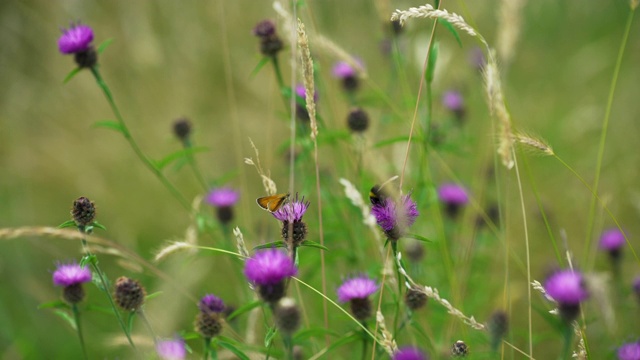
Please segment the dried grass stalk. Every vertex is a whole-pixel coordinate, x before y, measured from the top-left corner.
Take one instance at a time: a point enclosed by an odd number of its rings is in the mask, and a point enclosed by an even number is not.
[[[510,116],[505,106],[500,77],[494,54],[490,53],[488,62],[484,69],[483,74],[487,99],[492,116],[498,121],[498,146],[497,153],[501,158],[503,165],[509,169],[513,167],[515,163],[512,155],[513,139]]]
[[[520,144],[524,145],[528,148],[544,155],[553,156],[554,152],[550,145],[547,144],[543,139],[522,133],[515,133],[514,136],[515,141]]]
[[[451,13],[446,10],[440,9],[436,9],[432,6],[428,4],[418,7],[412,7],[407,10],[402,10],[396,9],[391,17],[391,21],[398,20],[402,26],[409,18],[428,18],[435,19],[440,18],[446,20],[458,29],[466,32],[473,37],[478,36],[478,33],[469,25],[465,21],[462,16],[455,13]]]
[[[154,262],[159,262],[163,260],[170,255],[188,250],[193,250],[193,246],[187,242],[181,241],[177,241],[171,243],[167,246],[163,248],[158,251],[154,258]]]
[[[255,152],[256,158],[255,162],[252,158],[245,158],[244,160],[245,164],[250,165],[255,167],[262,180],[263,186],[265,190],[268,195],[273,195],[277,193],[277,187],[275,183],[262,169],[259,157],[259,152],[257,148],[253,142],[251,138],[249,138],[250,143]]]
[[[515,53],[516,44],[519,37],[522,24],[522,9],[525,4],[525,0],[503,0],[501,1],[498,26],[497,52],[500,58],[502,64],[506,64],[510,63]]]
[[[318,131],[316,116],[316,108],[314,98],[315,89],[314,80],[313,63],[310,52],[308,38],[306,34],[305,27],[301,20],[298,18],[297,35],[297,40],[301,58],[303,80],[305,91],[306,108],[310,118],[311,136],[312,139],[317,139]]]
[[[376,322],[380,333],[383,338],[378,342],[391,357],[398,349],[397,345],[392,334],[387,330],[385,323],[385,319],[383,315],[380,311],[376,311]]]
[[[245,259],[246,258],[250,257],[249,251],[248,251],[244,241],[243,235],[238,226],[233,229],[233,233],[236,238],[236,243],[238,251],[238,253],[242,255]]]

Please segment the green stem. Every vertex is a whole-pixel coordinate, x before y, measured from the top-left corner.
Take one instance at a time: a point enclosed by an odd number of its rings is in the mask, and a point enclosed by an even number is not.
[[[143,322],[147,328],[153,339],[155,345],[156,343],[157,345],[157,337],[154,331],[142,308],[141,308],[136,311],[136,312]]]
[[[93,66],[91,71],[95,78],[98,85],[102,90],[116,118],[120,125],[122,133],[137,156],[162,183],[169,191],[181,204],[186,210],[190,212],[191,208],[190,204],[174,186],[169,181],[164,175],[146,155],[142,151],[131,134],[118,108],[115,103],[114,99],[110,90],[106,83],[103,79],[97,67]]]
[[[284,93],[283,90],[285,86],[282,74],[277,56],[270,57],[274,70],[278,84],[279,91],[284,102],[285,108],[288,112],[290,109],[289,102]],[[296,95],[295,93],[295,89],[291,88],[291,95],[294,100]]]
[[[632,7],[628,17],[622,41],[618,53],[609,91],[600,139],[597,157],[597,161],[594,182],[592,188],[596,194],[598,191],[603,157],[609,123],[616,86],[619,77],[621,65],[630,32],[633,19],[636,9]],[[592,197],[590,202],[588,224],[585,242],[585,250],[584,263],[586,264],[590,252],[593,228],[594,224],[596,197]]]
[[[401,279],[401,275],[399,266],[400,266],[396,260],[397,258],[397,240],[390,240],[394,260],[393,261],[395,265],[397,283],[398,285],[398,296],[396,300],[395,307],[394,324],[393,330],[394,328],[394,337],[398,330],[398,322],[400,311],[400,304],[402,296],[403,281]]]
[[[84,359],[88,359],[87,353],[81,326],[80,313],[77,304],[73,304],[72,309],[76,325],[78,336],[82,350]]]
[[[113,311],[116,317],[132,348],[136,348],[129,333],[125,324],[114,302],[111,294],[109,288],[108,284],[103,273],[98,265],[97,257],[91,253],[87,246],[87,242],[85,237],[83,235],[82,242],[83,248],[86,257],[90,260],[89,262],[94,271],[98,276],[105,293],[106,293]],[[82,234],[86,234],[83,229],[79,229]]]
[[[293,342],[291,336],[289,335],[283,335],[283,341],[286,349],[287,355],[287,359],[292,360],[294,360],[293,346]]]
[[[567,360],[571,359],[571,345],[573,337],[573,333],[572,328],[570,323],[566,323],[565,326],[563,334],[564,342],[563,347],[562,358],[560,359]]]
[[[193,171],[196,178],[205,191],[209,191],[209,188],[206,181],[199,168],[195,158],[192,153],[187,153],[187,157],[189,164]],[[183,141],[183,147],[188,150],[188,149],[192,148],[192,143],[188,140]]]
[[[208,360],[211,346],[211,338],[207,337],[208,338],[204,338],[204,347],[203,356],[203,360]]]
[[[362,333],[362,349],[361,360],[365,360],[366,359],[368,344],[368,337],[366,332],[363,328]],[[364,328],[366,328],[366,324],[364,321],[362,324]]]

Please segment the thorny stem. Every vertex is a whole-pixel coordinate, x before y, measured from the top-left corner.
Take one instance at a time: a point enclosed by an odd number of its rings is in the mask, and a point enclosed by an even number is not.
[[[180,203],[187,211],[191,212],[191,207],[188,201],[183,196],[169,181],[164,175],[146,155],[142,151],[135,140],[132,136],[115,102],[112,94],[108,86],[102,77],[96,65],[95,67],[91,67],[91,71],[95,78],[98,85],[102,90],[120,126],[121,132],[124,136],[137,156],[144,164],[161,182]]]

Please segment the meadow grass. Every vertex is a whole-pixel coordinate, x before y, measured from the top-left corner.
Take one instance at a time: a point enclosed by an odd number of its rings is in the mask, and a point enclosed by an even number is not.
[[[636,359],[640,289],[635,220],[638,216],[637,167],[633,119],[640,114],[635,95],[638,53],[634,1],[599,6],[517,1],[488,2],[438,1],[427,4],[375,2],[215,2],[184,6],[174,3],[51,4],[36,1],[3,3],[5,48],[1,72],[8,84],[0,93],[3,106],[0,154],[4,170],[0,270],[5,272],[0,353],[7,359],[66,358],[417,359],[416,349],[433,359]],[[77,269],[75,263],[92,268],[93,282]],[[259,207],[253,199],[268,196]]]

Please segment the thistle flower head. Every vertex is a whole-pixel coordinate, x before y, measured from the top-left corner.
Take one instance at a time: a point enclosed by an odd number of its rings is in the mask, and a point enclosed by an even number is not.
[[[185,344],[183,339],[175,337],[177,338],[170,340],[161,340],[157,342],[156,347],[156,351],[160,358],[164,360],[180,360],[185,359],[186,355],[186,349]]]
[[[276,249],[260,250],[245,262],[244,274],[251,283],[261,286],[278,284],[287,278],[296,275],[297,270],[292,260],[282,251]]]
[[[614,251],[618,250],[624,246],[626,242],[624,235],[620,230],[616,228],[612,228],[605,231],[601,234],[599,245],[601,249],[608,251]]]
[[[339,79],[343,79],[349,77],[355,77],[357,74],[356,69],[355,69],[348,63],[344,61],[339,61],[333,65],[332,72],[333,76]]]
[[[441,185],[438,189],[438,197],[441,202],[445,204],[464,205],[469,201],[468,195],[466,189],[459,185],[450,183],[446,183]]]
[[[224,187],[226,188],[217,188],[210,191],[206,198],[207,203],[213,206],[218,207],[227,207],[235,205],[239,199],[239,193],[235,190],[230,188]]]
[[[200,301],[198,305],[201,312],[206,313],[222,313],[225,309],[225,305],[222,299],[212,294],[206,294]]]
[[[285,204],[277,210],[271,214],[280,221],[284,222],[286,221],[291,222],[300,221],[311,203],[309,201],[305,201],[304,196],[300,200],[297,193],[294,200]]]
[[[265,37],[269,37],[275,35],[276,30],[276,26],[274,22],[272,20],[266,19],[267,20],[263,20],[256,25],[253,30],[253,34],[256,36],[263,38]]]
[[[410,198],[410,194],[401,197],[398,203],[391,198],[387,198],[383,201],[373,206],[371,210],[372,215],[375,217],[378,224],[389,238],[393,240],[397,240],[403,236],[408,228],[414,223],[419,214],[416,203]]]
[[[191,122],[187,117],[182,117],[175,120],[173,124],[173,131],[175,136],[180,140],[184,142],[188,140],[190,136],[193,127]]]
[[[629,343],[624,344],[618,348],[617,355],[619,360],[640,360],[640,342],[635,342]]]
[[[53,283],[57,286],[67,287],[84,283],[91,281],[92,277],[91,271],[86,267],[82,267],[76,263],[69,264],[59,264],[57,268],[53,274]]]
[[[367,298],[378,290],[378,285],[374,280],[365,275],[354,277],[344,281],[341,286],[337,289],[338,299],[341,302],[348,302],[354,299],[363,299]]]
[[[62,34],[58,40],[58,49],[63,54],[75,54],[81,52],[87,51],[90,47],[94,37],[93,30],[89,26],[81,24],[71,24],[68,29],[62,29]]]
[[[347,123],[348,127],[351,131],[357,133],[361,133],[368,129],[369,123],[369,116],[366,111],[361,108],[353,108],[349,113],[347,117]]]
[[[442,102],[443,106],[449,110],[454,112],[459,111],[464,109],[464,105],[463,98],[460,92],[453,90],[451,90],[444,93],[442,97]]]
[[[584,286],[583,275],[579,272],[570,269],[559,271],[553,274],[545,281],[544,288],[548,295],[561,305],[577,305],[588,298],[588,293]]]
[[[417,347],[405,346],[407,347],[402,347],[397,350],[392,356],[392,360],[427,360],[430,358]]]

